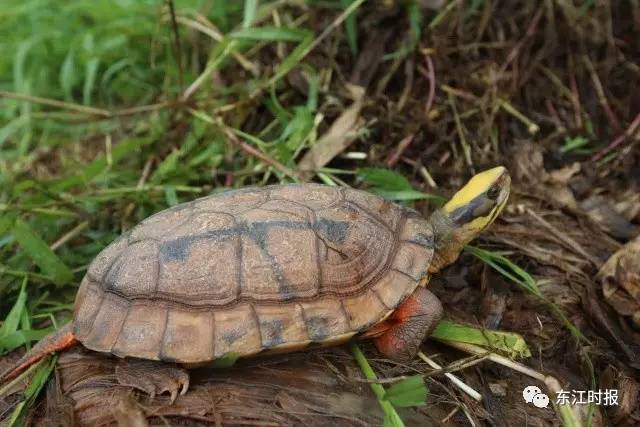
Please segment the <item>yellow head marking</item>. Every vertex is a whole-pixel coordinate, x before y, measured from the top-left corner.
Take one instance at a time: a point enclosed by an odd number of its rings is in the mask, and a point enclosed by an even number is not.
[[[455,260],[464,246],[472,240],[495,220],[506,204],[510,190],[510,176],[504,167],[497,167],[475,175],[461,190],[454,195],[450,201],[432,215],[431,222],[434,228],[436,240],[436,250],[429,271],[433,273],[438,271]]]
[[[450,213],[461,207],[465,206],[472,202],[476,197],[489,190],[489,188],[497,182],[501,176],[505,175],[506,171],[505,167],[499,166],[480,173],[472,177],[466,185],[454,195],[452,199],[447,202],[443,208],[445,212]]]
[[[468,242],[493,222],[506,203],[510,189],[510,177],[504,167],[497,167],[475,175],[443,208],[443,212],[457,229],[453,232],[459,236],[460,241]]]

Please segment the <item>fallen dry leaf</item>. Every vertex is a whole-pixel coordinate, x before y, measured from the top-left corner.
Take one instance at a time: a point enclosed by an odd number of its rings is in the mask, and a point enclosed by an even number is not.
[[[359,116],[362,109],[365,90],[363,87],[352,85],[346,85],[354,100],[352,104],[342,112],[323,136],[319,138],[298,163],[298,168],[303,176],[309,177],[315,171],[323,167],[335,157],[345,150],[356,138],[365,121]]]
[[[602,283],[602,288],[603,294],[607,302],[622,316],[629,317],[634,327],[640,330],[640,234],[612,255],[609,259],[601,268],[598,274],[598,277]]]

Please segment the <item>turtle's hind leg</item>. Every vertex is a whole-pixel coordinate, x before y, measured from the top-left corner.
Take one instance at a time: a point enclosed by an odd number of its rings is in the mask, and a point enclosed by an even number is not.
[[[0,375],[0,384],[10,380],[14,378],[31,366],[50,354],[70,347],[74,345],[78,342],[73,333],[73,323],[71,322],[41,339],[38,343],[19,360],[15,364]]]
[[[443,313],[442,305],[436,296],[424,287],[419,288],[400,305],[386,322],[388,329],[380,335],[374,338],[374,342],[379,351],[391,359],[401,361],[411,360],[416,355],[423,340],[430,335],[442,317]]]

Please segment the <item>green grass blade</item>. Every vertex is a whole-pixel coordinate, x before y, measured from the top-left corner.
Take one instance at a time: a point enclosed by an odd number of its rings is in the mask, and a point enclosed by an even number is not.
[[[301,41],[291,53],[281,62],[277,66],[273,77],[269,80],[269,84],[273,84],[278,81],[296,66],[308,54],[308,50],[313,42],[313,36],[309,35]]]
[[[269,26],[263,26],[265,27],[249,28],[242,29],[231,33],[228,36],[233,39],[259,41],[272,41],[295,42],[301,42],[312,35],[310,31],[292,28]]]
[[[259,1],[257,0],[245,0],[244,7],[242,27],[244,28],[248,28],[252,25],[256,18]]]
[[[499,272],[519,285],[527,291],[541,298],[542,294],[539,289],[537,283],[529,273],[513,263],[507,258],[493,252],[469,245],[466,245],[465,250],[483,261]]]
[[[438,205],[444,204],[446,200],[444,197],[411,189],[412,190],[387,190],[379,189],[374,187],[368,190],[388,200],[395,201],[403,201],[426,200],[432,200]]]
[[[440,196],[415,190],[407,178],[393,170],[381,168],[361,168],[356,171],[358,178],[369,185],[368,191],[375,193],[389,200],[398,201],[427,200],[431,200],[440,205],[446,200]]]
[[[78,174],[60,180],[51,185],[50,190],[54,192],[60,192],[79,185],[87,184],[102,173],[108,168],[108,163],[105,155],[101,155],[87,166]],[[140,148],[153,142],[151,138],[132,138],[121,142],[113,147],[111,154],[112,165],[117,163],[127,157],[129,153],[139,150]]]
[[[385,389],[381,384],[371,383],[370,386],[373,392],[377,398],[384,414],[384,426],[395,427],[404,427],[404,424],[391,402],[385,399]],[[351,342],[350,345],[350,349],[364,376],[370,380],[376,380],[377,376],[369,364],[365,356],[355,342]]]
[[[541,292],[535,279],[526,271],[515,264],[507,258],[501,255],[479,248],[467,244],[465,251],[470,253],[480,259],[530,293],[542,300],[571,333],[576,338],[583,341],[588,342],[585,336],[576,328],[559,307],[548,300]]]
[[[345,27],[347,39],[348,44],[352,54],[355,58],[358,52],[357,31],[356,19],[357,11],[355,11],[347,17],[345,21]],[[345,10],[356,0],[341,0],[341,5]]]
[[[72,94],[73,87],[77,81],[76,68],[74,54],[73,50],[70,50],[67,54],[63,63],[60,70],[59,81],[64,94],[67,101],[71,101],[73,97]]]
[[[53,331],[55,328],[45,328],[41,329],[18,330],[3,336],[0,334],[0,356],[32,342],[38,341]]]
[[[27,296],[26,289],[26,285],[28,281],[27,277],[25,277],[22,282],[18,297],[2,324],[0,328],[0,338],[4,338],[10,334],[16,332],[18,328],[22,314],[25,308]]]
[[[85,71],[85,79],[83,89],[83,101],[84,105],[90,105],[95,85],[98,70],[99,62],[98,58],[93,58],[86,64]]]
[[[464,343],[477,345],[497,353],[505,354],[509,357],[514,358],[530,357],[531,353],[523,337],[516,333],[484,329],[454,322],[447,320],[443,320],[438,324],[431,337],[435,339],[447,341],[455,341]]]
[[[428,390],[421,375],[415,375],[394,384],[388,389],[385,392],[385,399],[395,406],[400,407],[409,407],[422,406],[426,405],[426,401]]]
[[[385,190],[413,190],[412,185],[406,177],[390,169],[378,168],[361,168],[357,170],[357,177],[371,186]]]
[[[421,36],[422,20],[422,14],[420,6],[418,0],[413,0],[408,3],[407,8],[407,12],[409,17],[410,27],[410,49],[415,49],[419,41]]]
[[[215,360],[212,365],[215,368],[228,368],[234,365],[239,358],[241,354],[233,352],[230,352],[219,358]]]
[[[34,374],[29,384],[25,390],[21,401],[16,406],[9,421],[8,426],[11,427],[22,425],[22,419],[25,410],[32,406],[33,403],[37,397],[53,371],[57,360],[57,355],[52,356],[44,359],[36,365]]]
[[[19,245],[32,260],[39,266],[43,273],[51,278],[53,282],[60,285],[69,282],[73,279],[73,274],[70,270],[40,237],[35,234],[27,222],[17,218],[13,228],[13,235]]]

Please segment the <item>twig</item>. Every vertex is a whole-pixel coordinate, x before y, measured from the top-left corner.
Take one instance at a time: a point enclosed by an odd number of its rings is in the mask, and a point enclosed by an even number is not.
[[[433,188],[439,187],[425,166],[414,160],[406,157],[401,157],[402,161],[412,166],[413,167],[418,169],[418,172],[424,180],[429,186]]]
[[[232,143],[240,147],[242,150],[251,155],[258,158],[281,172],[297,181],[301,181],[301,177],[295,172],[271,157],[258,148],[254,147],[239,139],[236,135],[233,128],[231,128],[222,122],[222,120],[218,117],[214,118],[201,111],[196,111],[192,109],[187,109],[193,116],[211,124],[219,126]]]
[[[640,125],[640,112],[634,119],[624,133],[623,133],[612,141],[609,145],[601,150],[590,159],[593,163],[599,160],[607,154],[625,142],[627,138],[631,138],[637,129]]]
[[[527,208],[527,213],[539,222],[560,240],[563,242],[576,252],[583,256],[596,266],[600,266],[600,261],[596,258],[590,254],[579,244],[565,233],[555,227],[544,219],[531,209]]]
[[[231,138],[233,142],[241,147],[247,153],[256,157],[294,179],[298,179],[297,174],[276,160],[271,158],[267,154],[243,141],[236,139]]]
[[[522,47],[530,38],[534,36],[537,29],[538,24],[542,16],[544,9],[544,5],[541,5],[537,12],[534,16],[525,33],[525,36],[519,41],[516,44],[509,53],[505,62],[501,68],[501,73],[504,73],[506,69],[518,56]]]
[[[459,2],[459,0],[453,0],[443,8],[442,11],[437,14],[431,21],[428,26],[429,29],[432,30],[436,28],[453,9]]]
[[[621,131],[621,127],[620,122],[612,110],[605,93],[602,84],[593,64],[587,55],[583,55],[582,59],[588,70],[591,76],[592,81],[598,95],[598,99],[604,111],[608,118],[611,125],[614,129],[616,133]]]
[[[487,350],[479,346],[455,341],[443,341],[448,345],[463,351],[467,353],[484,356],[489,360],[516,371],[538,380],[544,382],[546,377],[545,375],[527,366]]]
[[[155,158],[153,155],[148,157],[143,167],[143,170],[139,179],[136,186],[137,189],[142,189],[144,186],[151,172],[151,168]],[[121,224],[125,225],[124,224],[124,220],[132,213],[135,208],[135,203],[131,202],[126,206],[123,216],[122,214]]]
[[[181,97],[181,101],[187,101],[199,88],[209,77],[221,62],[228,55],[233,53],[238,42],[237,40],[231,40],[225,47],[223,51],[217,56],[215,61],[207,64],[202,72],[187,88],[183,93]]]
[[[297,181],[301,179],[298,174],[271,157],[259,149],[241,140],[229,129],[225,128],[224,132],[234,144],[239,146],[244,151],[248,154],[254,156],[288,176]]]
[[[46,98],[28,95],[5,91],[0,91],[0,98],[4,98],[25,101],[47,105],[91,115],[96,115],[106,117],[110,117],[113,115],[109,111],[97,108],[85,106],[77,104]]]
[[[559,117],[558,113],[550,99],[546,99],[545,101],[545,105],[551,117],[551,119],[554,123],[556,127],[557,131],[562,133],[566,132],[566,129],[562,123]]]
[[[330,23],[320,35],[303,50],[299,57],[301,61],[304,58],[322,42],[332,31],[343,23],[365,0],[355,0],[337,17]],[[272,77],[269,81],[269,86],[275,82],[274,80],[278,77],[277,75]]]
[[[409,146],[414,139],[416,135],[412,133],[408,135],[399,142],[396,148],[392,154],[388,158],[385,165],[389,168],[393,168],[397,163],[400,158],[404,152]]]
[[[555,394],[562,391],[561,383],[555,377],[541,373],[527,366],[486,350],[481,347],[471,344],[450,341],[446,341],[446,344],[468,353],[479,355],[486,355],[489,360],[518,372],[522,373],[545,384],[548,390]],[[560,405],[554,405],[554,409],[558,412],[562,419],[568,419],[575,422],[564,425],[582,425],[579,409],[575,404],[562,404]]]
[[[217,42],[223,41],[224,37],[215,26],[203,17],[199,21],[181,16],[177,16],[175,20],[179,23],[196,30],[208,36]],[[259,75],[259,71],[258,67],[246,58],[239,52],[233,52],[231,54],[244,69],[252,73],[252,75],[256,77]]]
[[[579,96],[579,92],[575,75],[574,63],[571,56],[569,56],[569,73],[570,87],[572,95],[571,99],[574,107],[574,114],[575,126],[577,129],[581,129],[583,125],[582,116],[582,109],[580,100]]]
[[[479,100],[476,96],[469,92],[454,88],[443,83],[440,87],[443,91],[449,95],[451,95],[468,100],[468,101],[475,102]]]
[[[525,116],[508,102],[509,101],[502,99],[498,99],[499,106],[526,125],[528,130],[529,134],[534,135],[539,132],[540,129],[539,126],[527,117]]]
[[[454,384],[471,397],[478,402],[482,400],[482,395],[464,382],[454,375],[447,372],[443,374]],[[428,357],[422,352],[418,352],[418,357],[420,358],[433,368],[436,369],[444,369],[434,361]]]
[[[425,117],[428,118],[429,113],[432,107],[435,95],[436,79],[435,74],[435,70],[433,62],[429,54],[425,54],[425,61],[427,69],[427,73],[426,77],[429,83],[429,86],[427,98],[425,105]]]
[[[172,28],[174,35],[174,40],[176,61],[178,66],[178,76],[180,89],[182,90],[184,86],[184,72],[182,60],[182,49],[178,26],[176,18],[175,8],[173,0],[167,0],[171,17]]]
[[[435,368],[435,366],[431,365],[435,370],[420,374],[419,375],[424,378],[428,378],[462,370],[478,364],[487,359],[487,356],[479,356],[474,355],[458,360],[442,368]],[[350,379],[358,382],[369,383],[381,383],[379,384],[392,383],[402,381],[411,377],[404,375],[399,376],[390,377],[373,380],[354,378]]]
[[[167,107],[175,105],[175,103],[166,101],[163,102],[152,104],[127,108],[115,111],[110,113],[110,117],[117,117],[133,115],[141,113],[156,111]]]
[[[84,221],[79,224],[50,245],[50,249],[54,251],[77,235],[89,225],[89,221]]]
[[[457,131],[463,151],[465,160],[467,164],[470,168],[473,168],[473,163],[471,157],[471,150],[469,145],[466,139],[460,118],[458,113],[453,95],[449,93],[448,97],[453,113],[455,121]]]

